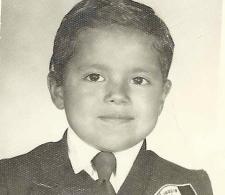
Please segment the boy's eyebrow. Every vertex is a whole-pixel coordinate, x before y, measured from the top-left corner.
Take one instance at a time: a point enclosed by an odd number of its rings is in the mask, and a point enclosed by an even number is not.
[[[105,66],[102,64],[89,64],[91,65],[87,64],[89,65],[81,65],[79,66],[78,64],[78,71],[82,71],[90,69],[100,69],[104,71],[112,71],[110,67],[106,66]],[[130,73],[143,73],[152,74],[157,71],[156,70],[155,68],[151,68],[147,70],[148,69],[137,67],[135,68],[131,70],[130,69]]]

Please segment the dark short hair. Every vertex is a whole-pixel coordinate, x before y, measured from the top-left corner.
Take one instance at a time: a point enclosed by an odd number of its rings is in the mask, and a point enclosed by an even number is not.
[[[55,38],[53,52],[50,63],[49,71],[50,71],[49,75],[53,77],[57,81],[58,85],[61,85],[63,80],[63,75],[66,65],[74,55],[76,53],[75,49],[78,33],[85,28],[94,28],[116,24],[125,27],[137,29],[147,34],[155,37],[157,43],[155,47],[160,53],[160,63],[162,75],[164,80],[167,79],[168,73],[171,65],[174,47],[174,43],[167,26],[155,13],[153,9],[143,4],[135,2],[131,0],[82,0],[81,2],[75,5],[69,13],[65,15],[57,32]]]

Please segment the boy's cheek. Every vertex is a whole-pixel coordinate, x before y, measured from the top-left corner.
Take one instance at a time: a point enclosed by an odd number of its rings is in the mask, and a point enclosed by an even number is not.
[[[134,92],[131,94],[131,98],[133,105],[139,109],[149,110],[150,108],[150,111],[152,107],[158,107],[161,101],[161,93],[159,91],[150,89],[152,90],[150,90],[143,92],[138,91]]]
[[[159,112],[161,103],[160,98],[158,96],[154,98],[150,97],[142,98],[137,98],[136,100],[133,104],[133,108],[136,116],[141,120],[143,120],[143,122],[149,122],[149,120],[157,120],[158,116],[159,116]]]
[[[79,112],[83,110],[89,110],[89,113],[91,109],[89,108],[97,108],[98,106],[99,101],[101,101],[100,93],[96,93],[96,91],[92,89],[92,90],[85,88],[81,87],[75,89],[73,88],[66,93],[65,92],[64,103],[67,105],[68,109],[76,109],[77,113],[79,110]]]

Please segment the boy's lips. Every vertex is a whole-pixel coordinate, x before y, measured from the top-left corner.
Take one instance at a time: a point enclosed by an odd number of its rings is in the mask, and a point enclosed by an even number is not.
[[[133,118],[135,117],[128,115],[123,115],[115,114],[112,114],[108,115],[104,115],[98,116],[98,118],[105,122],[116,123],[124,123],[129,122],[135,119]]]

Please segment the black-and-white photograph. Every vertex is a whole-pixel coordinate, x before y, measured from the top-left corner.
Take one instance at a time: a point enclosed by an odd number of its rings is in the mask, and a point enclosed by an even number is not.
[[[0,195],[179,195],[221,195],[225,193],[223,188],[225,177],[224,109],[224,83],[223,68],[225,46],[223,11],[223,0],[135,0],[19,0],[1,0],[0,77],[1,84],[0,99]]]

